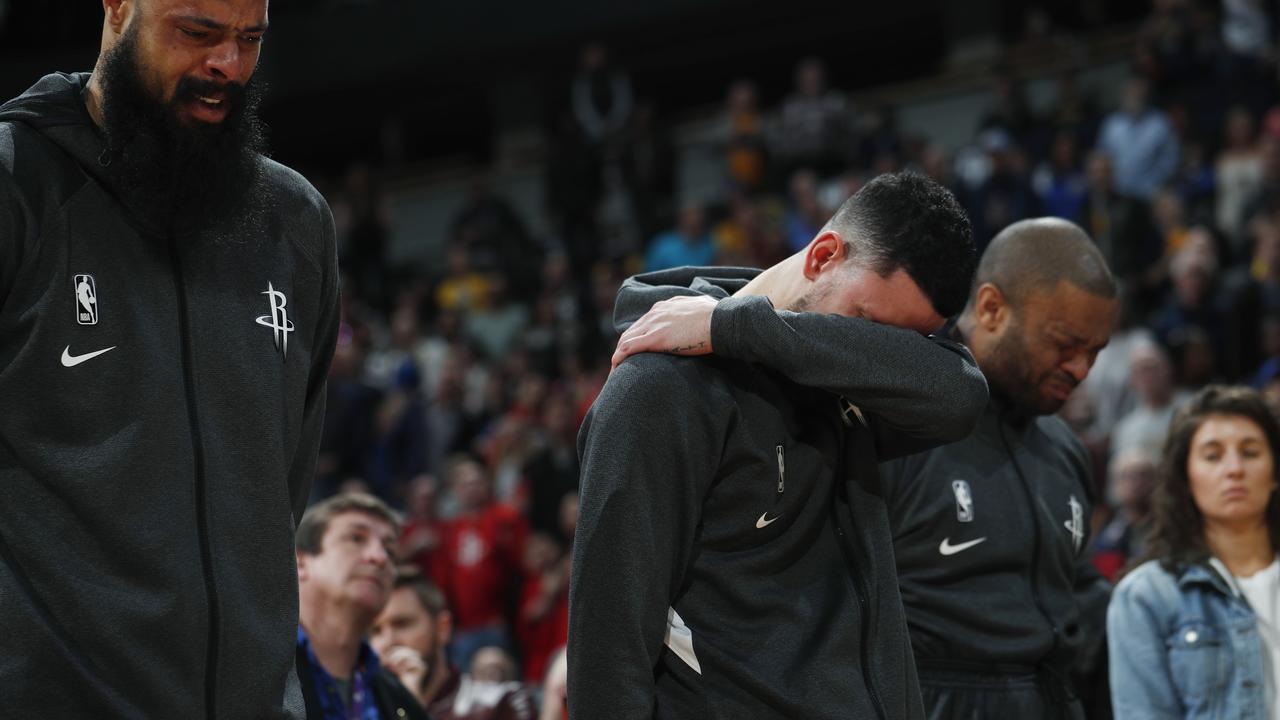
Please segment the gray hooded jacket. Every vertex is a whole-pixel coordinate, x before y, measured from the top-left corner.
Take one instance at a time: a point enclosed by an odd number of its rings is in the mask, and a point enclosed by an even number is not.
[[[306,505],[321,429],[325,383],[338,324],[335,240],[330,210],[315,189],[296,173],[263,157],[272,207],[265,224],[233,239],[161,232],[121,203],[109,170],[97,161],[104,148],[80,97],[89,75],[53,74],[0,108],[0,717],[258,718],[303,716],[293,661],[298,608],[293,527]]]
[[[712,317],[713,356],[636,355],[616,368],[579,431],[582,489],[570,588],[568,710],[578,720],[753,718],[921,718],[923,710],[894,568],[891,531],[876,469],[877,460],[919,450],[968,435],[987,400],[986,383],[963,346],[847,316],[777,312],[765,297],[729,297],[757,272],[730,268],[685,268],[635,277],[623,285],[614,314],[623,329],[658,300],[684,293],[722,298]],[[804,358],[776,372],[755,363],[765,357]],[[832,348],[833,335],[851,342]]]

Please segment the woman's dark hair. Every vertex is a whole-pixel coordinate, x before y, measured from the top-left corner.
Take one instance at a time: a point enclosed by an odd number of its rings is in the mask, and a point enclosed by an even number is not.
[[[1264,433],[1276,468],[1280,470],[1280,427],[1259,393],[1251,388],[1211,385],[1204,388],[1177,411],[1172,420],[1163,455],[1163,468],[1152,492],[1152,521],[1142,561],[1156,559],[1170,572],[1178,572],[1181,567],[1205,560],[1210,554],[1204,535],[1203,517],[1192,496],[1187,469],[1193,437],[1206,420],[1214,416],[1237,416],[1253,421]],[[1266,506],[1266,517],[1273,548],[1280,548],[1280,493],[1273,493]]]

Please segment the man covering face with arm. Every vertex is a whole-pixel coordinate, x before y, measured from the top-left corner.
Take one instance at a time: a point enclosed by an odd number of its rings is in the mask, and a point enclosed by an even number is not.
[[[957,442],[881,465],[883,493],[893,525],[894,552],[926,706],[930,717],[1078,717],[1082,713],[1069,677],[1082,648],[1099,646],[1107,587],[1087,560],[1087,534],[1093,488],[1087,451],[1061,420],[1052,416],[1088,372],[1097,353],[1107,342],[1117,312],[1116,285],[1099,251],[1081,229],[1065,221],[1047,218],[1014,223],[993,240],[979,264],[972,293],[952,337],[968,344],[992,389],[991,400],[972,435]],[[801,353],[780,344],[758,360],[805,381],[838,368],[820,353]],[[830,350],[852,343],[853,335],[836,319],[813,317],[808,321],[827,325]],[[694,331],[701,319],[690,309],[678,328],[662,328],[662,335]],[[725,302],[714,308],[716,326],[736,310]],[[742,330],[753,341],[753,325]]]
[[[709,709],[745,717],[920,717],[921,710],[892,563],[875,549],[889,543],[888,519],[874,494],[879,433],[853,401],[876,407],[921,436],[965,434],[986,400],[985,384],[962,347],[923,336],[962,304],[974,259],[969,225],[951,193],[922,177],[903,174],[873,180],[802,252],[762,272],[721,268],[680,269],[629,280],[618,299],[617,318],[625,327],[658,300],[682,293],[741,303],[747,312],[815,309],[848,324],[872,326],[862,315],[900,327],[871,330],[862,346],[847,345],[848,371],[826,372],[831,389],[807,389],[753,362],[647,354],[619,363],[579,434],[583,486],[570,589],[569,710],[574,718],[696,718]],[[938,372],[943,378],[918,378],[927,389],[891,377],[889,365],[900,357],[896,343],[915,353],[917,373]],[[802,316],[787,312],[780,330],[801,343],[815,327],[789,324]],[[866,395],[843,399],[829,390],[855,390],[865,382]],[[935,284],[945,268],[959,277]]]

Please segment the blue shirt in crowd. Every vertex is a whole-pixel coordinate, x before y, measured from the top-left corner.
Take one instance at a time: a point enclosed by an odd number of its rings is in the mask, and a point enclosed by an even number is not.
[[[709,235],[704,235],[698,238],[687,238],[677,231],[672,230],[664,233],[655,238],[647,254],[646,272],[685,266],[709,266],[714,264],[715,256],[715,246]]]
[[[355,667],[350,679],[350,705],[345,699],[337,681],[320,663],[311,649],[309,638],[300,624],[297,631],[297,646],[305,651],[308,666],[296,668],[299,673],[310,672],[317,693],[322,717],[326,720],[382,720],[373,695],[372,680],[380,671],[380,663],[377,655],[367,641],[362,641]]]
[[[1180,152],[1177,138],[1171,124],[1162,112],[1149,108],[1139,116],[1121,110],[1108,116],[1100,131],[1098,144],[1110,156],[1112,163],[1113,185],[1117,193],[1149,201],[1158,189],[1172,178],[1178,167]]]

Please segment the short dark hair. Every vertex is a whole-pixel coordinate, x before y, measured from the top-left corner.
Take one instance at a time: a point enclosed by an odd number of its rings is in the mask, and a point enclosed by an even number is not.
[[[1117,285],[1101,251],[1082,228],[1066,220],[1052,217],[1043,217],[1017,221],[1003,229],[991,242],[983,254],[974,278],[974,288],[989,282],[999,288],[1010,304],[1018,308],[1033,290],[1051,290],[1062,280],[1095,296],[1110,299],[1117,298]]]
[[[384,502],[376,497],[365,493],[352,492],[339,494],[326,499],[307,509],[296,530],[295,537],[295,551],[308,555],[315,555],[320,553],[324,536],[333,517],[346,512],[361,512],[387,521],[398,536],[401,525],[399,515]]]
[[[435,618],[448,609],[447,603],[443,594],[416,566],[408,565],[403,565],[398,567],[393,589],[407,588],[412,590],[419,603],[431,618]]]
[[[1203,517],[1192,496],[1187,469],[1193,436],[1210,416],[1219,415],[1243,417],[1256,423],[1262,430],[1274,460],[1280,461],[1280,426],[1259,392],[1251,388],[1210,385],[1201,390],[1176,412],[1171,423],[1164,450],[1162,472],[1153,490],[1151,527],[1142,561],[1157,559],[1170,572],[1179,572],[1181,567],[1207,559],[1210,554],[1204,535]],[[1264,511],[1273,548],[1280,548],[1280,499],[1273,492]],[[1276,462],[1276,472],[1280,476],[1280,462]]]
[[[901,268],[911,277],[929,299],[935,311],[944,318],[957,314],[965,305],[977,260],[971,225],[966,213],[949,190],[926,176],[911,172],[881,174],[865,185],[838,209],[827,227],[841,234],[852,261],[863,263],[884,278]]]

